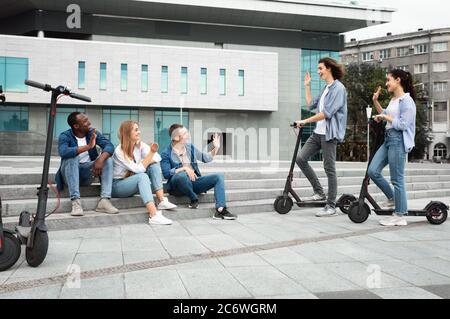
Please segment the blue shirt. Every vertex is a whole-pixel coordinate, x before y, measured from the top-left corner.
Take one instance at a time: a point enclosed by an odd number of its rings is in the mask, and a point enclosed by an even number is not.
[[[161,154],[162,159],[160,164],[163,175],[168,181],[176,174],[176,170],[184,166],[183,165],[179,157],[173,150],[172,146],[170,144]],[[191,159],[191,165],[197,176],[200,177],[201,175],[198,165],[198,161],[205,163],[211,162],[213,159],[212,155],[208,153],[204,153],[199,150],[192,144],[187,144],[186,147],[188,157]]]
[[[71,128],[70,129],[61,133],[58,140],[58,150],[59,154],[62,159],[66,159],[73,158],[77,156],[78,146],[78,142]],[[96,134],[96,145],[100,147],[103,151],[109,153],[110,155],[114,155],[114,145],[105,137],[101,133],[97,131]],[[63,190],[64,186],[62,175],[59,168],[55,178],[57,185],[59,191]],[[95,146],[93,149],[89,150],[89,156],[91,161],[95,161],[99,155]],[[93,133],[93,129],[90,129],[86,136],[86,140],[87,144],[89,144]]]
[[[407,93],[399,99],[399,116],[393,118],[392,129],[404,132],[403,133],[405,152],[410,153],[415,146],[416,115],[416,105],[409,93]],[[387,108],[382,114],[389,115]]]
[[[326,120],[326,141],[330,141],[336,139],[340,142],[344,141],[346,133],[347,119],[347,92],[345,87],[339,80],[335,80],[329,88],[329,90],[324,99],[324,103],[322,113],[324,113]],[[326,86],[317,97],[315,97],[310,107],[312,113],[319,113],[318,107],[321,98],[326,88]]]

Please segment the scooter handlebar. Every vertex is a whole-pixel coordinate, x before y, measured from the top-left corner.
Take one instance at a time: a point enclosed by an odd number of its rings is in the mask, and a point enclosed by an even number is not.
[[[294,123],[290,125],[290,127],[295,128],[303,129],[303,127],[301,127],[297,126],[297,124],[295,121]]]
[[[25,80],[25,84],[29,86],[30,86],[47,91],[50,91],[52,89],[50,85],[46,84],[44,84],[30,80]]]
[[[86,96],[81,95],[76,93],[70,93],[69,96],[73,98],[87,102],[91,102],[91,98]]]

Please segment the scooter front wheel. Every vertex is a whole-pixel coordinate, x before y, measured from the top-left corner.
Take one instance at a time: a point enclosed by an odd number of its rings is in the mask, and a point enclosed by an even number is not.
[[[293,204],[294,204],[292,199],[289,197],[280,196],[275,200],[274,205],[274,209],[280,214],[285,215],[283,214],[287,214],[292,210]]]
[[[361,209],[360,209],[358,201],[354,201],[350,206],[348,216],[352,222],[359,224],[366,222],[371,212],[370,208],[365,202]]]
[[[42,264],[46,257],[48,251],[49,241],[47,232],[38,230],[36,230],[35,234],[34,243],[33,247],[26,247],[26,259],[28,264],[32,267],[37,267]]]
[[[16,263],[20,256],[21,252],[21,244],[17,237],[10,233],[4,232],[3,252],[0,256],[0,271],[4,271],[10,268]]]
[[[427,213],[427,218],[430,224],[435,225],[440,225],[444,223],[447,219],[448,214],[447,209],[447,208],[444,204],[440,205],[439,204],[435,204],[428,208]]]

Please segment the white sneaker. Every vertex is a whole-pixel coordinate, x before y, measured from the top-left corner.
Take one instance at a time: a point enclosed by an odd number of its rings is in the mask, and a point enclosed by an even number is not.
[[[178,207],[174,204],[170,202],[169,202],[168,198],[164,197],[162,201],[158,204],[158,210],[171,210],[176,208]]]
[[[162,215],[161,211],[157,211],[155,216],[149,218],[149,224],[156,225],[170,225],[173,223],[172,220],[171,220],[167,218]]]
[[[406,220],[403,216],[396,214],[395,214],[391,217],[387,218],[380,221],[380,224],[383,226],[407,226],[408,224]]]
[[[309,197],[302,198],[302,201],[309,202],[326,201],[326,199],[327,199],[325,195],[314,194],[313,196]]]
[[[333,208],[327,205],[327,206],[320,210],[316,215],[316,217],[335,217],[339,216],[338,212],[336,208]]]
[[[72,207],[71,216],[77,217],[82,216],[84,216],[83,207],[82,209],[81,200],[79,199],[75,199],[71,201]]]

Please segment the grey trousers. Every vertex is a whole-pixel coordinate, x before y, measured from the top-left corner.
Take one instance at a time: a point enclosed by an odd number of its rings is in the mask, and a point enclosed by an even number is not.
[[[337,139],[327,142],[324,135],[319,135],[314,132],[299,152],[296,162],[313,187],[315,194],[323,196],[325,195],[324,190],[316,174],[311,166],[309,165],[308,160],[322,149],[323,153],[324,168],[328,179],[328,193],[327,204],[335,209],[336,206],[337,188],[336,157]]]

